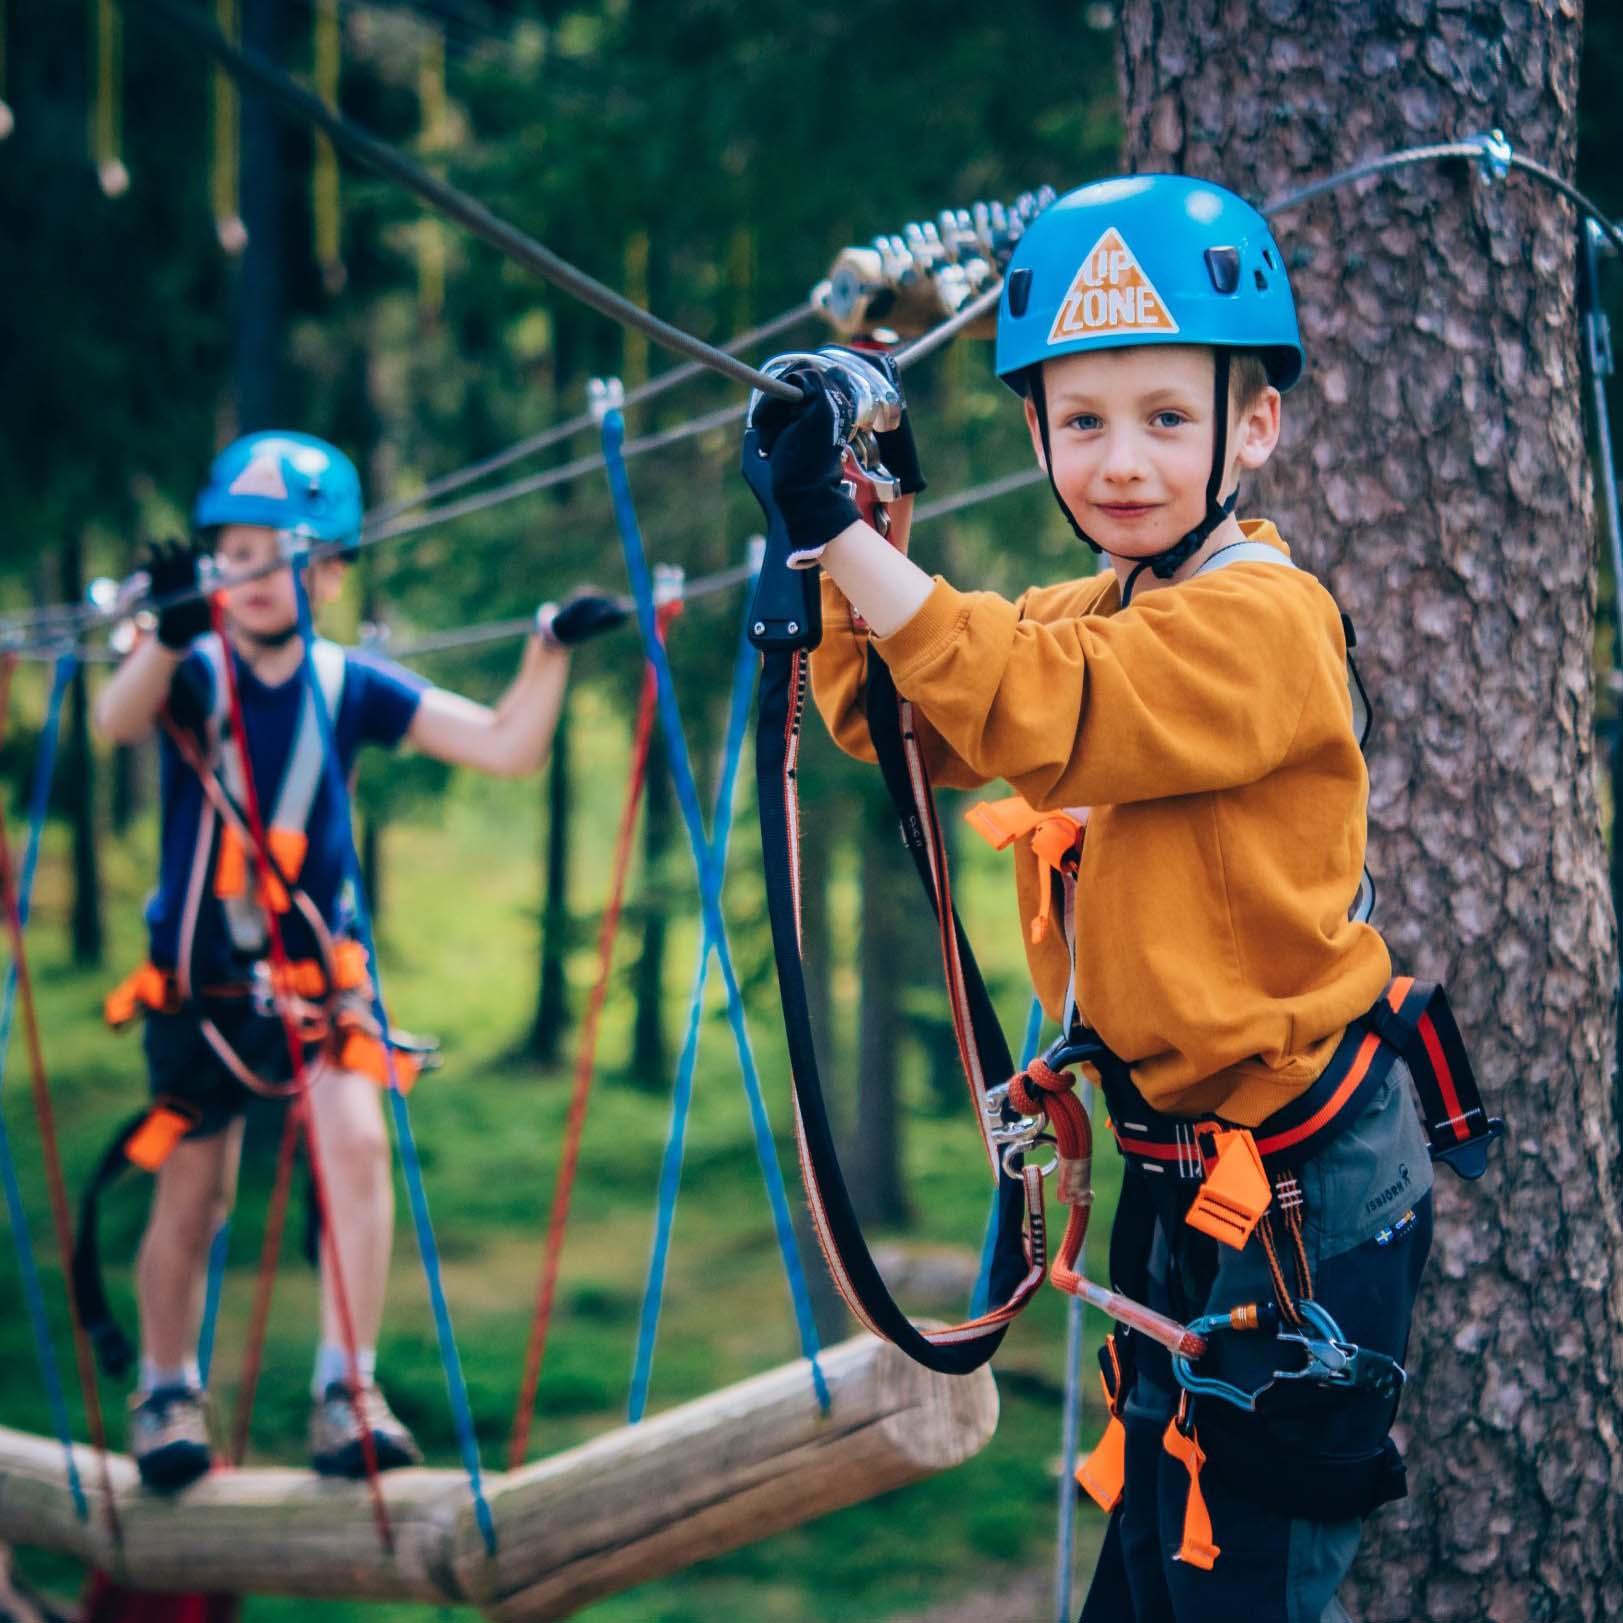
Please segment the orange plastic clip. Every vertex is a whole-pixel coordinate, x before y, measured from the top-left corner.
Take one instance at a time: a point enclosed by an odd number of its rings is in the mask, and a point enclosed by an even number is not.
[[[1206,1176],[1184,1219],[1190,1226],[1237,1250],[1243,1248],[1271,1203],[1272,1189],[1252,1134],[1244,1128],[1231,1130],[1218,1129],[1211,1135],[1216,1144],[1212,1155],[1206,1157]],[[1202,1129],[1197,1136],[1204,1140],[1207,1132]]]
[[[1163,1436],[1163,1447],[1166,1453],[1186,1467],[1190,1478],[1181,1542],[1174,1559],[1207,1571],[1212,1570],[1221,1551],[1214,1541],[1210,1514],[1200,1484],[1200,1473],[1206,1459],[1192,1424],[1186,1434],[1179,1423],[1187,1418],[1188,1397],[1186,1392],[1177,1412],[1169,1421]]]
[[[125,1142],[124,1153],[132,1164],[150,1173],[156,1172],[172,1151],[198,1119],[197,1115],[164,1105],[156,1105]]]
[[[1112,1413],[1098,1444],[1084,1461],[1076,1468],[1075,1479],[1106,1514],[1113,1512],[1121,1502],[1125,1479],[1125,1429],[1122,1421]]]

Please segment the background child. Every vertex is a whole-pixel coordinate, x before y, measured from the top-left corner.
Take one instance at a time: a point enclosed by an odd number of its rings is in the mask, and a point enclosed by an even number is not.
[[[237,770],[229,730],[225,660],[240,692],[247,749],[280,879],[302,899],[280,898],[279,921],[289,956],[330,976],[333,963],[350,966],[344,996],[355,1008],[369,1004],[365,967],[344,945],[352,914],[344,877],[351,832],[329,790],[304,665],[287,545],[353,547],[360,537],[361,489],[354,465],[334,447],[305,434],[253,433],[221,452],[197,501],[193,520],[204,544],[156,547],[150,565],[158,635],[137,645],[102,692],[94,713],[101,733],[118,744],[146,738],[166,707],[229,793]],[[180,1100],[197,1120],[158,1168],[152,1209],[137,1263],[142,1369],[130,1416],[131,1445],[145,1483],[160,1490],[184,1487],[211,1463],[196,1354],[208,1249],[233,1200],[247,1086],[285,1086],[292,1067],[282,1020],[268,999],[266,924],[252,878],[255,864],[169,736],[162,737],[162,812],[159,881],[146,910],[151,967],[142,973],[145,1053],[153,1098]],[[364,1472],[363,1426],[382,1470],[418,1460],[418,1448],[375,1384],[375,1363],[392,1241],[393,1186],[378,1078],[338,1063],[333,1047],[309,1044],[309,1112],[322,1166],[329,1243],[322,1248],[321,1337],[313,1371],[310,1453],[317,1471],[352,1477]],[[585,594],[541,611],[512,684],[494,709],[433,686],[378,656],[318,643],[316,665],[327,694],[341,768],[348,774],[362,745],[411,745],[443,761],[509,777],[534,772],[547,757],[569,668],[567,645],[625,619],[615,601]],[[196,593],[205,550],[224,574],[225,640],[212,634],[208,601]],[[305,583],[314,608],[337,596],[346,563],[332,553],[307,565]],[[361,1388],[354,1392],[333,1267],[334,1250],[353,1330]]]

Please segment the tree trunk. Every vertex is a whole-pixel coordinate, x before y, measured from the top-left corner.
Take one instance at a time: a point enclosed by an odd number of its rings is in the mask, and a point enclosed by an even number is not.
[[[239,433],[278,427],[283,410],[280,383],[282,293],[279,141],[283,124],[267,97],[246,93],[240,101],[241,207],[247,238],[235,291],[233,370]],[[278,0],[242,0],[242,44],[277,64],[283,60],[281,9]]]
[[[1411,1497],[1374,1518],[1347,1602],[1362,1621],[1617,1617],[1623,1451],[1613,1419],[1623,1362],[1617,1139],[1612,1087],[1615,944],[1595,783],[1592,659],[1595,589],[1574,301],[1573,211],[1519,175],[1496,184],[1458,163],[1415,168],[1320,199],[1276,221],[1302,320],[1309,370],[1287,402],[1284,444],[1240,510],[1270,514],[1355,620],[1377,720],[1371,746],[1370,862],[1382,889],[1376,917],[1402,969],[1447,982],[1490,1106],[1509,1117],[1512,1139],[1477,1186],[1439,1177],[1436,1244],[1415,1328],[1403,1418]],[[1259,199],[1384,151],[1503,126],[1521,150],[1570,175],[1574,159],[1579,30],[1575,4],[1391,3],[1217,5],[1126,0],[1122,34],[1127,166],[1207,175]]]
[[[72,875],[71,941],[74,962],[88,967],[101,964],[104,938],[98,859],[94,761],[90,735],[87,679],[83,664],[75,670],[68,692],[66,735],[63,748],[62,792],[67,799],[72,820]],[[82,601],[84,588],[81,545],[77,539],[64,541],[61,553],[61,584],[64,598],[72,603]]]
[[[560,1061],[563,1038],[570,1025],[566,968],[570,922],[568,891],[571,804],[570,755],[570,714],[567,698],[555,732],[546,784],[545,878],[541,913],[540,958],[536,1010],[530,1041],[531,1054],[541,1065],[554,1066]]]
[[[902,1170],[898,1067],[903,1029],[901,998],[905,981],[896,968],[905,958],[908,936],[903,924],[907,895],[897,881],[915,882],[897,842],[893,807],[884,792],[870,784],[866,796],[866,834],[861,847],[861,915],[858,957],[860,996],[856,1125],[846,1159],[851,1171],[853,1200],[863,1221],[886,1224],[905,1224],[908,1214]]]

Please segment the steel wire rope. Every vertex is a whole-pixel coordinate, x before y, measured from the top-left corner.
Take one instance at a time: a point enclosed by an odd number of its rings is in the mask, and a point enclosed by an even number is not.
[[[365,516],[367,525],[376,528],[500,470],[596,427],[590,412],[584,412],[519,441],[505,449],[427,482],[420,491],[385,502]],[[625,403],[627,407],[645,403],[705,374],[710,368],[694,360],[668,370],[627,391]],[[746,349],[791,329],[814,312],[809,301],[730,339],[719,347],[728,352]]]
[[[1591,198],[1543,164],[1513,151],[1491,148],[1486,136],[1465,141],[1433,144],[1386,154],[1351,166],[1263,204],[1262,213],[1270,216],[1288,211],[1348,184],[1428,162],[1470,160],[1482,167],[1496,160],[1552,189],[1588,215],[1623,254],[1623,228],[1609,218]],[[363,548],[401,538],[591,474],[604,465],[599,452],[425,513],[399,524],[389,522],[361,538]],[[128,613],[134,605],[123,605],[117,613],[73,604],[58,604],[0,621],[0,648],[29,655],[66,634],[74,636]],[[904,368],[923,359],[994,306],[999,289],[989,288],[962,310],[896,353],[898,365]],[[625,443],[623,454],[629,458],[663,448],[739,420],[747,407],[737,404]],[[923,506],[914,520],[922,523],[972,504],[968,492]],[[1039,481],[1041,474],[1028,469],[1006,475],[1002,488],[988,490],[986,499]],[[144,606],[162,608],[205,595],[202,589],[150,600]],[[185,10],[170,0],[149,0],[167,11]],[[324,106],[316,104],[322,118],[329,116]],[[578,418],[564,424],[573,431]]]
[[[211,56],[240,83],[265,95],[284,113],[316,126],[339,148],[415,194],[437,212],[610,319],[637,330],[667,350],[702,363],[725,376],[788,402],[798,401],[801,392],[659,318],[592,277],[455,186],[439,178],[399,150],[334,112],[322,99],[255,52],[232,44],[207,18],[179,0],[119,0],[125,9],[160,15]]]

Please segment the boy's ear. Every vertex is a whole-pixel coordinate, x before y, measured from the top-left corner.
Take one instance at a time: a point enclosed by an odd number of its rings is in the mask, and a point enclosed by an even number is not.
[[[1036,408],[1029,394],[1023,401],[1025,417],[1036,461],[1045,474],[1049,471],[1043,444]]]
[[[1263,466],[1270,458],[1277,445],[1281,429],[1281,396],[1278,389],[1270,385],[1264,389],[1239,417],[1233,432],[1237,468],[1252,472]]]
[[[335,601],[341,594],[346,572],[346,560],[330,556],[313,561],[308,567],[307,586],[312,602],[319,605]]]

